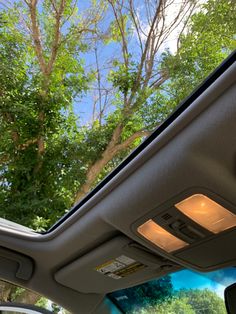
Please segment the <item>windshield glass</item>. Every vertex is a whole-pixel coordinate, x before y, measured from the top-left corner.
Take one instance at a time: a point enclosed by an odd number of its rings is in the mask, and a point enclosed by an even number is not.
[[[130,313],[151,314],[151,313],[164,314],[227,314],[224,302],[224,289],[231,284],[236,282],[236,268],[228,268],[226,269],[205,273],[200,273],[187,270],[183,270],[166,276],[162,278],[150,281],[141,285],[111,293],[109,296],[114,303],[125,313]]]
[[[235,49],[236,23],[236,2],[232,0],[176,1],[171,0],[87,1],[65,0],[51,1],[16,0],[12,1],[0,1],[0,182],[0,217],[21,224],[37,231],[45,231],[84,197],[169,116],[179,103],[187,96]]]

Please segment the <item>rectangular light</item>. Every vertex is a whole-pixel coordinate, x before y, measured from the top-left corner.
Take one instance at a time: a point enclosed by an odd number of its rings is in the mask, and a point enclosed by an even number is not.
[[[172,252],[182,248],[188,245],[189,244],[176,237],[163,228],[157,224],[151,219],[146,222],[138,227],[137,231],[144,237],[159,247],[168,252]]]
[[[175,207],[191,219],[204,228],[216,234],[225,230],[236,226],[236,215],[231,212],[225,208],[208,197],[202,194],[195,194],[176,204],[175,203]]]

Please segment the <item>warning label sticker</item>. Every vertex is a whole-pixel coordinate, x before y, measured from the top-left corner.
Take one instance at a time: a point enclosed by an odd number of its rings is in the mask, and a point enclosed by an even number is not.
[[[120,279],[132,274],[145,267],[147,267],[145,265],[131,258],[124,255],[121,255],[115,259],[108,261],[105,263],[96,267],[95,270],[100,273],[109,277],[113,279]]]
[[[113,261],[110,261],[104,264],[97,267],[96,268],[97,271],[103,274],[110,273],[108,272],[113,272],[119,269],[124,267],[124,264],[119,262],[120,261],[115,260],[111,260]]]

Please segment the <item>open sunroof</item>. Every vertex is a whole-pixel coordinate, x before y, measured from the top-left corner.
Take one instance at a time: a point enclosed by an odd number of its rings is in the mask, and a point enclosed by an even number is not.
[[[145,149],[153,140],[157,138],[160,133],[162,132],[184,111],[212,84],[236,61],[236,52],[234,50],[228,58],[215,69],[215,71],[210,74],[186,99],[182,101],[170,116],[162,122],[162,124],[156,128],[150,136],[142,143],[121,163],[86,196],[75,206],[55,224],[47,231],[50,232],[54,230],[61,224],[71,216],[100,190],[107,184],[123,169],[137,156],[142,153]]]

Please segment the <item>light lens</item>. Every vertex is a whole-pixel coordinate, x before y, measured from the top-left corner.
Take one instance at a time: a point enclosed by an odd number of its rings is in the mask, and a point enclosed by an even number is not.
[[[175,205],[177,209],[201,226],[206,229],[216,234],[225,230],[236,226],[236,215],[226,209],[222,206],[206,196],[202,194],[196,194],[176,204]]]
[[[137,231],[144,237],[167,252],[172,252],[182,248],[188,245],[189,244],[185,242],[176,237],[167,231],[157,224],[151,219],[146,222],[140,226],[138,227]]]

